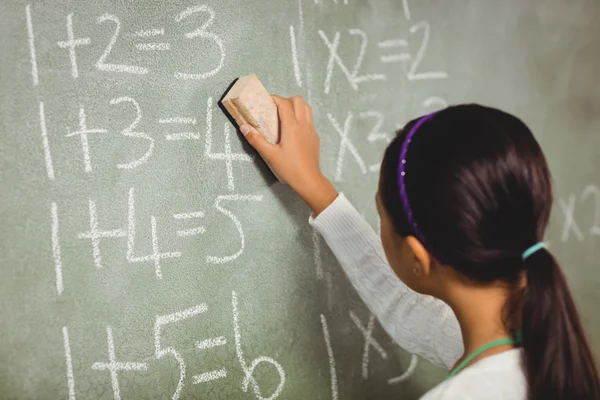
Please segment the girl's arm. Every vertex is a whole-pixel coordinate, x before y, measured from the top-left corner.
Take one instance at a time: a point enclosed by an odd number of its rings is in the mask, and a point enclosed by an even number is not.
[[[361,297],[389,334],[403,347],[409,351],[423,356],[440,366],[450,368],[464,351],[458,323],[450,308],[440,301],[428,296],[420,295],[411,290],[398,279],[387,262],[379,238],[343,195],[339,195],[329,181],[321,173],[319,165],[319,139],[312,122],[311,108],[299,97],[288,99],[273,96],[277,105],[280,122],[281,140],[278,145],[271,144],[262,135],[249,125],[242,126],[241,130],[247,140],[261,155],[282,180],[292,187],[313,211],[315,218],[312,223],[322,234]]]
[[[379,321],[382,326],[395,341],[409,352],[420,355],[437,365],[450,369],[463,353],[463,344],[458,322],[450,307],[441,301],[429,296],[419,294],[411,290],[399,280],[387,262],[379,237],[344,196],[340,194],[329,206],[310,222],[322,235],[340,263],[359,295]]]

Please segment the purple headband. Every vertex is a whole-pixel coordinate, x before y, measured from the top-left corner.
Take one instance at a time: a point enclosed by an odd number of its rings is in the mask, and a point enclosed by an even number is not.
[[[435,114],[435,112],[420,118],[412,128],[403,142],[400,154],[398,168],[398,182],[401,202],[408,221],[415,235],[421,242],[424,246],[433,256],[436,260],[440,261],[433,253],[423,234],[419,228],[412,212],[407,194],[405,182],[405,177],[406,173],[405,168],[407,162],[406,157],[409,145],[413,137],[417,131],[424,123],[432,118]]]

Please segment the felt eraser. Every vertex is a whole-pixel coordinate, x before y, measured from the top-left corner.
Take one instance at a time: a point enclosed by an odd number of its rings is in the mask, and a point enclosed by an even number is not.
[[[271,144],[278,144],[280,141],[280,133],[277,107],[272,97],[255,74],[240,77],[229,90],[222,99],[221,103],[228,112],[234,119],[238,125],[248,124],[252,126],[268,140]],[[284,182],[275,174],[274,174],[279,181]]]
[[[255,74],[240,77],[225,95],[221,102],[230,114],[236,121],[239,126],[245,123],[249,124],[266,137],[268,141],[274,144],[278,144],[280,139],[279,125],[277,107],[273,99]]]

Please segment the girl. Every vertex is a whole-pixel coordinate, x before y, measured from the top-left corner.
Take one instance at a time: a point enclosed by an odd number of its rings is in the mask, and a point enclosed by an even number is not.
[[[319,169],[319,139],[313,126],[311,108],[299,97],[285,99],[274,96],[280,118],[282,137],[279,145],[273,145],[247,124],[241,127],[241,132],[281,178],[292,187],[314,212],[310,222],[323,236],[358,292],[385,329],[402,347],[450,370],[448,378],[421,399],[581,400],[600,399],[600,383],[597,369],[573,300],[560,267],[542,241],[549,219],[552,202],[551,178],[544,155],[529,129],[518,118],[498,110],[477,105],[459,105],[409,122],[388,147],[383,160],[376,201],[381,223],[380,239],[342,194],[338,194]]]

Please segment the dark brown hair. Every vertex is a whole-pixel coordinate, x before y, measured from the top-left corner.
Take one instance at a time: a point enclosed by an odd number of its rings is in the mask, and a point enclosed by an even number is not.
[[[600,381],[591,350],[565,278],[555,258],[545,249],[538,251],[522,262],[521,256],[525,250],[542,240],[549,221],[553,198],[550,172],[541,148],[526,125],[516,117],[493,108],[472,104],[449,107],[441,111],[421,126],[411,141],[406,158],[405,175],[406,190],[413,214],[434,256],[448,264],[441,268],[455,268],[463,277],[482,284],[504,281],[516,289],[508,307],[507,328],[514,333],[521,328],[524,352],[523,367],[529,381],[529,400],[579,400],[600,399]],[[398,181],[398,161],[403,141],[416,119],[400,131],[385,153],[381,173],[380,198],[398,233],[404,236],[413,235],[401,204]],[[520,290],[518,284],[524,272],[528,284]]]

